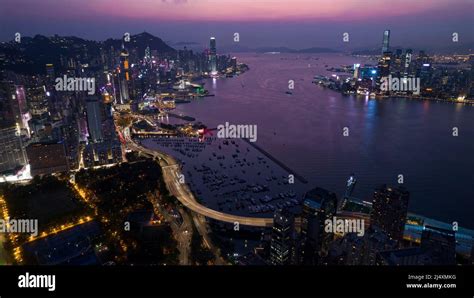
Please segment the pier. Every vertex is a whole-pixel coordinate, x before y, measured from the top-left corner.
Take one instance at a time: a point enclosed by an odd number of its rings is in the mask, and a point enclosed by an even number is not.
[[[308,182],[304,177],[298,174],[283,163],[274,157],[269,153],[262,148],[257,145],[253,142],[251,142],[247,139],[242,139],[245,141],[254,148],[260,152],[275,163],[288,172],[293,175],[298,180],[303,184],[307,184]]]

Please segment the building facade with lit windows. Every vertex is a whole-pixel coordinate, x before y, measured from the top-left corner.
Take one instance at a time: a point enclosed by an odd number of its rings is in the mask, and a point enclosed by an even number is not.
[[[402,187],[395,188],[387,187],[385,184],[376,189],[373,195],[373,207],[371,215],[371,225],[383,231],[391,238],[397,241],[401,241],[403,238],[404,229],[406,220],[409,200],[409,192]]]
[[[25,154],[18,126],[12,123],[10,125],[4,124],[0,126],[0,173],[11,172],[15,172],[19,170],[24,167],[27,163],[26,154]]]
[[[293,217],[288,211],[284,210],[277,210],[274,215],[274,224],[272,230],[271,240],[270,247],[270,260],[271,264],[276,265],[286,265],[290,264],[291,260],[292,242],[292,237],[294,221]]]

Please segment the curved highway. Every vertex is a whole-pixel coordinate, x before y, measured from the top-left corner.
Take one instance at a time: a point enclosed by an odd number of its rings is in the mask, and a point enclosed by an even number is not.
[[[217,211],[204,206],[197,202],[193,194],[185,183],[180,183],[178,177],[181,175],[179,163],[172,157],[161,152],[149,149],[135,143],[130,137],[126,137],[127,145],[132,149],[141,152],[159,159],[163,174],[164,180],[171,194],[175,196],[184,206],[206,217],[221,221],[235,224],[258,227],[271,227],[273,224],[273,218],[266,218],[248,217],[229,214]]]

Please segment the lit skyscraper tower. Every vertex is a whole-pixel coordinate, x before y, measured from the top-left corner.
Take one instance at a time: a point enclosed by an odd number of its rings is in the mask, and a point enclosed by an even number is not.
[[[31,115],[28,110],[28,105],[26,99],[26,95],[25,88],[21,85],[15,85],[11,82],[3,81],[0,84],[0,121],[7,121],[15,122],[21,131],[21,133],[30,136],[30,132],[29,128],[28,121],[31,120]]]
[[[150,63],[151,61],[151,51],[149,46],[147,46],[145,50],[145,59],[146,63]]]
[[[47,76],[49,76],[53,78],[55,76],[55,72],[54,65],[52,64],[46,64],[46,72]]]
[[[385,52],[384,52],[380,60],[379,61],[379,75],[382,77],[386,77],[390,75],[390,70],[392,53],[388,51],[387,51]]]
[[[34,116],[40,116],[48,112],[49,106],[49,102],[48,98],[49,96],[44,86],[37,86],[35,87],[30,87],[26,89],[26,93],[28,100],[29,109],[33,117]]]
[[[18,123],[19,123],[21,129],[29,135],[30,133],[29,128],[28,121],[31,120],[31,114],[29,113],[26,98],[26,94],[24,86],[19,85],[15,85],[16,91],[15,106],[18,112],[20,118]]]
[[[274,223],[272,231],[272,235],[270,247],[270,260],[273,265],[288,265],[290,262],[291,250],[292,246],[291,244],[292,238],[293,218],[291,214],[286,211],[280,210],[275,212],[274,217]]]
[[[17,113],[15,113],[14,101],[15,95],[15,89],[13,83],[9,82],[0,82],[0,121],[17,122]]]
[[[101,113],[100,108],[100,104],[98,99],[88,99],[86,102],[86,106],[87,120],[89,131],[90,138],[94,142],[99,142],[103,140],[102,125]]]
[[[210,51],[211,55],[215,55],[217,54],[216,45],[216,41],[215,37],[211,37],[210,40]]]
[[[130,78],[129,61],[128,59],[129,55],[128,51],[123,47],[120,53],[120,74],[119,78],[120,102],[122,104],[126,103],[130,100],[129,89]]]
[[[410,73],[412,58],[412,53],[413,53],[412,49],[407,49],[404,58],[404,76],[408,76]]]
[[[382,54],[389,51],[389,46],[390,34],[390,30],[385,30],[383,35],[383,39]]]
[[[360,74],[360,64],[354,64],[354,65],[353,69],[354,67],[353,77],[354,79],[358,79]]]
[[[210,71],[215,74],[217,71],[217,56],[216,41],[215,37],[211,37],[210,40],[210,54],[209,58],[210,62]]]
[[[407,214],[409,198],[409,192],[402,187],[396,188],[391,188],[384,185],[376,189],[373,196],[373,207],[371,217],[371,226],[375,227],[383,231],[391,238],[397,241],[402,241]]]
[[[400,77],[400,74],[402,70],[402,62],[403,58],[402,55],[402,51],[401,49],[397,49],[393,58],[392,69],[394,73],[395,73],[397,77]]]
[[[19,130],[19,127],[12,122],[8,123],[0,123],[0,172],[15,171],[15,172],[27,164],[26,154],[25,154]]]

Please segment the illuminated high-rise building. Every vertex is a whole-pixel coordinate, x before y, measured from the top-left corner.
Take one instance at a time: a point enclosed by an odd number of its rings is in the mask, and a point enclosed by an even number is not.
[[[0,82],[0,121],[5,122],[18,123],[19,117],[18,111],[16,111],[15,98],[16,98],[15,87],[12,82],[2,81],[4,82]]]
[[[146,62],[146,63],[150,63],[152,60],[151,55],[151,51],[149,46],[148,45],[145,49],[145,54],[144,58]]]
[[[215,55],[217,54],[216,45],[216,41],[215,37],[211,37],[210,40],[210,53],[211,55]]]
[[[379,62],[379,76],[382,77],[388,77],[390,74],[390,69],[392,57],[392,53],[387,51],[388,52],[384,52]]]
[[[383,36],[382,54],[383,55],[384,53],[389,51],[390,34],[390,30],[385,30]]]
[[[45,86],[36,86],[27,88],[26,92],[28,100],[30,111],[33,116],[39,116],[48,113],[50,104],[48,98],[51,93],[47,92]]]
[[[402,70],[402,51],[401,49],[397,49],[395,52],[394,56],[392,58],[391,72],[395,74],[396,77],[400,77],[400,73]]]
[[[409,192],[402,187],[396,188],[391,188],[384,185],[376,189],[373,196],[373,205],[371,217],[371,226],[379,229],[386,233],[390,238],[398,241],[402,240],[406,221],[409,198]]]
[[[410,74],[411,68],[412,58],[413,52],[411,49],[407,49],[404,56],[404,76],[408,76]]]
[[[123,104],[128,103],[130,99],[130,90],[129,92],[130,84],[130,79],[131,79],[130,75],[129,54],[127,50],[123,47],[120,53],[120,66],[119,83],[120,103]]]
[[[324,189],[318,187],[306,193],[303,202],[301,220],[301,264],[311,265],[318,264],[320,255],[324,255],[329,241],[331,240],[333,235],[326,233],[324,227],[326,219],[331,219],[335,216],[337,209],[337,198],[335,194]]]
[[[18,117],[16,122],[17,122],[22,130],[22,131],[26,132],[29,137],[29,130],[28,121],[31,120],[31,114],[29,113],[27,103],[25,90],[24,86],[20,85],[16,85],[15,88],[15,97],[13,98],[14,102],[14,106],[16,110],[17,117]]]
[[[23,134],[29,135],[29,130],[28,121],[32,118],[28,110],[26,99],[25,88],[20,85],[15,85],[10,82],[4,81],[0,83],[0,121],[10,121],[15,123],[21,129]]]
[[[353,69],[354,69],[353,73],[353,77],[354,79],[358,79],[360,75],[360,64],[354,64]]]
[[[54,65],[52,64],[46,64],[46,74],[49,79],[54,79],[55,77],[55,72]]]
[[[102,124],[102,120],[99,100],[94,98],[86,100],[86,106],[87,120],[89,135],[91,141],[96,142],[101,142],[103,139]]]
[[[270,248],[270,260],[271,264],[276,265],[288,265],[291,260],[292,241],[293,223],[293,217],[288,211],[284,210],[279,210],[275,212],[274,217],[271,239]]]
[[[12,122],[8,123],[0,123],[0,173],[10,172],[14,174],[24,166],[27,164],[26,154],[25,153],[22,142],[22,137],[21,137],[18,125]]]
[[[212,73],[216,73],[217,71],[217,56],[216,41],[215,37],[211,37],[210,40],[210,50],[209,54],[210,70]]]
[[[390,67],[392,54],[389,50],[390,38],[390,30],[385,30],[383,34],[382,53],[381,57],[379,61],[379,74],[378,72],[379,77],[388,77],[390,74]]]
[[[416,63],[416,77],[420,77],[421,83],[424,87],[430,84],[430,79],[432,71],[432,62],[429,56],[423,51],[419,51],[418,58],[417,56]]]

